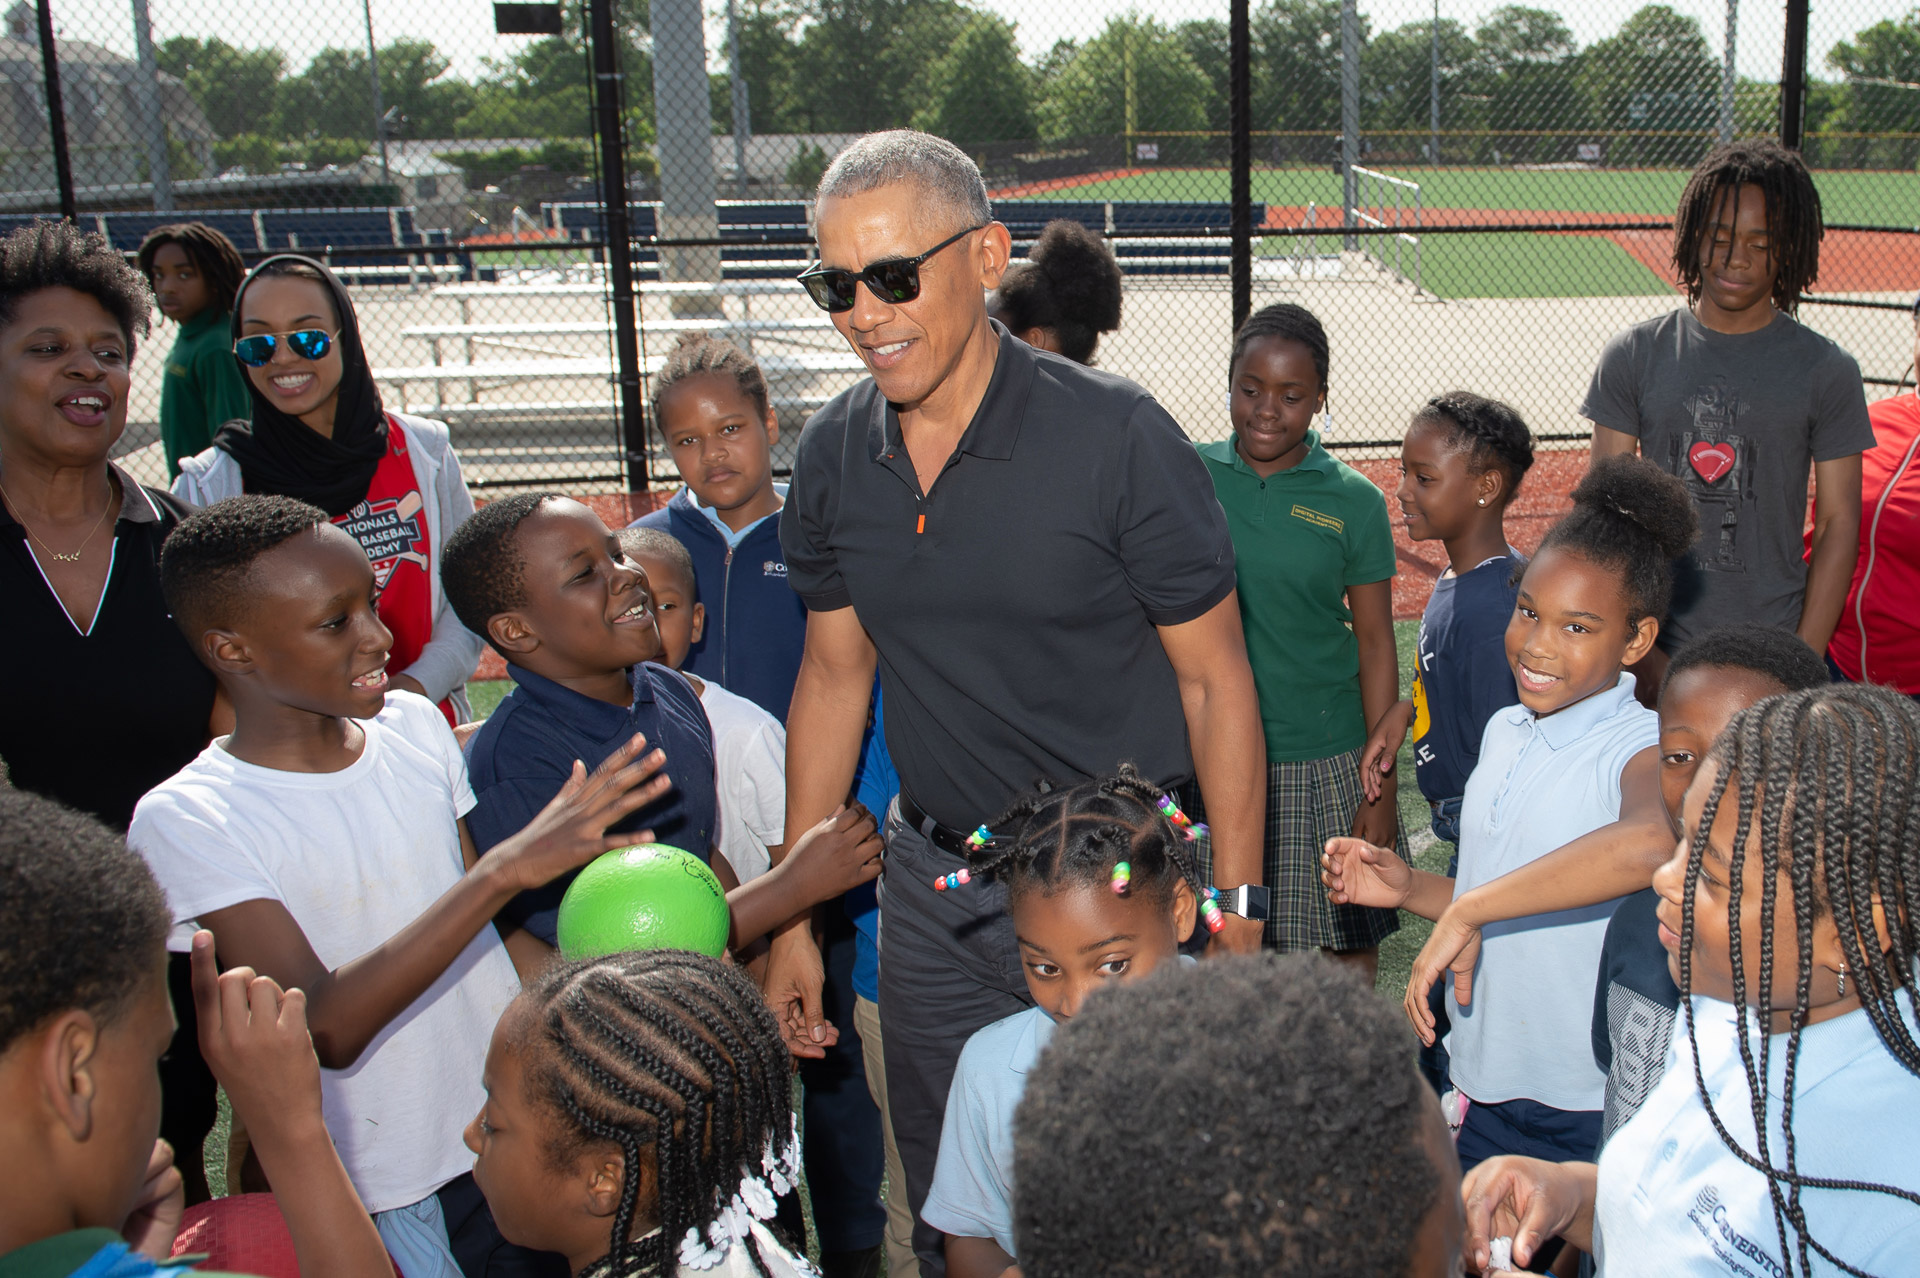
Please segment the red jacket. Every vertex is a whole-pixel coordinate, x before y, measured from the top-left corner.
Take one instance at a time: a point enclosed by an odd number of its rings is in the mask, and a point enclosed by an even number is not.
[[[1861,546],[1850,591],[1827,653],[1848,678],[1891,686],[1909,694],[1920,694],[1920,393],[1903,393],[1870,405],[1870,415],[1877,445],[1863,455]]]

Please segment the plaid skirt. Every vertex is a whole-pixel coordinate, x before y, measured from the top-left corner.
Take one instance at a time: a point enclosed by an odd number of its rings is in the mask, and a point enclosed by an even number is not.
[[[1272,907],[1264,938],[1266,946],[1283,952],[1322,948],[1339,951],[1373,948],[1399,927],[1397,910],[1332,904],[1321,880],[1321,856],[1327,839],[1348,835],[1364,797],[1358,773],[1359,749],[1331,757],[1269,764],[1264,849],[1265,882],[1272,888]],[[1395,852],[1410,862],[1404,829],[1396,832]]]

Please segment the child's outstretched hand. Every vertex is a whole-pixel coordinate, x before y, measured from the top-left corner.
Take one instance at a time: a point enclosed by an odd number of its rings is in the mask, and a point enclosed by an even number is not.
[[[308,1124],[305,1134],[323,1127],[320,1069],[308,1029],[304,990],[286,990],[248,966],[217,973],[213,933],[202,929],[194,935],[191,958],[193,992],[202,1055],[258,1146],[273,1148],[279,1140]]]
[[[1359,764],[1360,781],[1368,802],[1378,802],[1383,791],[1383,778],[1395,771],[1399,749],[1404,742],[1412,720],[1413,702],[1404,700],[1397,703],[1383,716],[1363,746]]]
[[[166,1140],[156,1140],[152,1149],[137,1204],[122,1226],[121,1235],[130,1249],[151,1259],[163,1261],[169,1258],[184,1215],[184,1181],[174,1162],[174,1151]]]
[[[672,782],[663,772],[666,756],[657,748],[641,757],[648,746],[644,737],[637,734],[588,774],[582,762],[575,761],[572,774],[553,800],[517,834],[501,842],[479,864],[496,873],[506,874],[519,891],[538,888],[604,853],[652,840],[652,831],[609,835],[607,829],[666,793]]]
[[[1407,901],[1412,885],[1412,868],[1392,850],[1357,837],[1338,837],[1327,841],[1322,857],[1322,879],[1332,903],[1395,909],[1400,908]]]
[[[1467,1270],[1487,1274],[1515,1272],[1530,1263],[1543,1241],[1573,1232],[1569,1239],[1584,1249],[1591,1241],[1593,1163],[1556,1164],[1519,1156],[1497,1156],[1480,1163],[1466,1175],[1462,1187],[1466,1224],[1463,1249]],[[1494,1239],[1511,1238],[1511,1270],[1492,1268]]]
[[[804,833],[781,862],[792,879],[789,899],[796,912],[836,897],[880,875],[884,849],[875,818],[865,806],[857,802],[840,806],[834,813]]]
[[[1434,1017],[1428,1002],[1429,991],[1438,980],[1451,975],[1457,1000],[1463,1007],[1471,1004],[1473,974],[1481,948],[1481,928],[1456,906],[1449,906],[1440,916],[1412,966],[1403,1004],[1409,1019],[1423,1044],[1432,1045],[1435,1037]]]

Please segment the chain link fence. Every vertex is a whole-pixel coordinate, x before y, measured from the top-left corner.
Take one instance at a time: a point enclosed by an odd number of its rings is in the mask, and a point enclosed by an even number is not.
[[[1021,253],[1051,219],[1074,219],[1107,239],[1125,277],[1123,323],[1101,342],[1098,363],[1150,387],[1198,440],[1227,434],[1226,363],[1233,317],[1229,13],[1215,0],[1025,6],[988,0],[605,0],[596,75],[591,6],[332,0],[262,10],[201,0],[46,0],[14,4],[0,38],[0,223],[73,210],[128,251],[155,225],[197,219],[224,231],[250,260],[289,248],[323,257],[349,281],[388,406],[446,420],[476,489],[539,485],[605,493],[673,478],[659,442],[620,410],[623,330],[642,379],[684,333],[719,332],[748,347],[767,369],[783,420],[783,460],[808,412],[861,375],[858,362],[791,279],[810,259],[809,192],[832,155],[865,130],[908,125],[945,135],[977,157]],[[1602,0],[1579,7],[1253,0],[1249,21],[1252,304],[1295,300],[1322,316],[1333,340],[1332,443],[1358,457],[1394,455],[1407,418],[1431,394],[1460,386],[1511,400],[1548,439],[1585,440],[1576,409],[1604,341],[1620,328],[1674,306],[1669,230],[1688,169],[1721,138],[1779,133],[1783,29],[1779,10],[1720,0]],[[1856,354],[1875,397],[1911,378],[1912,326],[1904,314],[1920,284],[1920,11],[1891,0],[1846,0],[1812,15],[1802,150],[1815,172],[1829,228],[1818,283],[1800,316]],[[156,478],[160,357],[142,356],[124,453]],[[616,300],[605,206],[613,157],[624,172],[633,293]],[[617,115],[622,144],[610,158],[595,127]]]

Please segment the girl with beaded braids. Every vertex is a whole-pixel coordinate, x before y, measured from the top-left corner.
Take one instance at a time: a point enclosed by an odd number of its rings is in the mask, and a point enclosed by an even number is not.
[[[507,1241],[563,1255],[576,1278],[629,1278],[710,1274],[718,1278],[806,1278],[816,1271],[769,1227],[777,1199],[798,1187],[799,1151],[790,1094],[791,1062],[777,1025],[753,980],[733,964],[691,952],[663,950],[625,953],[553,966],[514,1001],[495,1028],[485,1064],[486,1104],[466,1130],[476,1181]]]
[[[1037,788],[972,837],[968,869],[942,878],[948,892],[980,892],[1002,897],[1012,917],[1028,991],[1037,1005],[984,1027],[967,1040],[949,1090],[935,1176],[920,1217],[945,1235],[945,1257],[949,1278],[998,1278],[1015,1264],[1012,1209],[1013,1117],[1027,1074],[1059,1023],[1076,1015],[1087,997],[1111,984],[1132,982],[1175,960],[1201,912],[1217,929],[1220,909],[1207,894],[1197,866],[1205,826],[1193,826],[1171,797],[1148,785],[1129,764],[1116,773],[1064,789]],[[1018,830],[1018,835],[995,837],[990,830]]]
[[[1685,795],[1683,838],[1656,877],[1659,935],[1684,1002],[1670,1070],[1594,1163],[1550,1166],[1509,1158],[1483,1164],[1466,1184],[1470,1254],[1485,1257],[1491,1238],[1513,1235],[1515,1261],[1525,1264],[1540,1239],[1558,1234],[1595,1249],[1606,1273],[1827,1275],[1910,1273],[1920,1232],[1920,1030],[1913,995],[1920,938],[1920,708],[1888,688],[1839,685],[1770,697],[1732,719]]]

